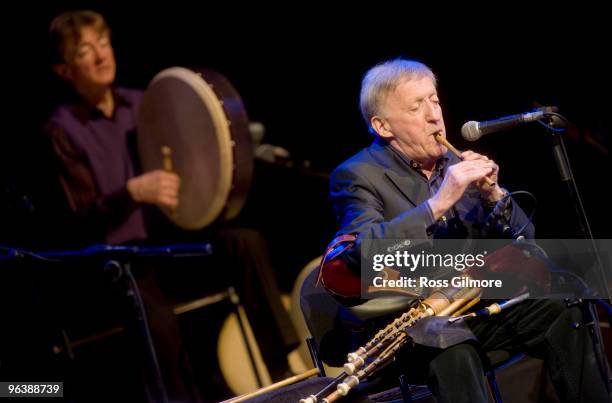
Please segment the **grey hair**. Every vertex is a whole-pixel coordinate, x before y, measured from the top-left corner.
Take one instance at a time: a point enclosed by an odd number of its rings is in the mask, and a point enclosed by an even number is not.
[[[436,86],[436,77],[430,68],[424,64],[417,61],[399,58],[380,63],[370,69],[363,77],[360,95],[360,108],[363,117],[371,131],[373,132],[370,121],[375,116],[381,113],[381,106],[389,93],[395,90],[400,83],[406,80],[410,80],[419,79],[423,77],[430,77]]]

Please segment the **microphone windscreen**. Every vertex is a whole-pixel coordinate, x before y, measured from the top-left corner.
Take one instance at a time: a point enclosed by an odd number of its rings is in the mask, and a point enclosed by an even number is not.
[[[479,123],[475,121],[468,121],[462,126],[461,131],[463,138],[469,141],[474,141],[480,138],[482,135],[479,129]]]

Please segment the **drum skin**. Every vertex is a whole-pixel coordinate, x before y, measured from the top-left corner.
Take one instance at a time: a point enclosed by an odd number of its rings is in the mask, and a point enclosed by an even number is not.
[[[138,147],[142,168],[145,172],[165,168],[161,147],[168,146],[172,151],[172,168],[181,178],[178,209],[163,211],[177,226],[190,230],[201,229],[218,220],[229,220],[237,216],[243,207],[252,178],[253,166],[253,147],[248,127],[248,118],[240,97],[232,86],[221,74],[208,70],[192,70],[180,67],[172,67],[162,71],[155,76],[145,92],[139,114]]]

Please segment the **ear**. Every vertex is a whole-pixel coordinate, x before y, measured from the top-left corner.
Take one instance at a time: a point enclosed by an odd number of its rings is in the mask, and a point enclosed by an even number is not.
[[[72,74],[70,70],[70,69],[66,63],[57,63],[59,64],[54,64],[52,67],[55,73],[61,78],[67,81],[71,81],[72,79]]]
[[[387,122],[382,118],[378,116],[372,117],[370,122],[372,127],[380,137],[387,139],[394,137],[393,133],[391,131]]]

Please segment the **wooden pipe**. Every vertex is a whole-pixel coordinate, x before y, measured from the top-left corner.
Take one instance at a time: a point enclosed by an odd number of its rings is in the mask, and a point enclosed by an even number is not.
[[[245,394],[222,402],[220,403],[237,403],[245,401],[261,395],[268,392],[279,389],[285,386],[299,382],[303,380],[319,374],[319,370],[317,368],[313,368],[301,374],[293,376],[282,381],[273,384],[258,390],[254,392]]]
[[[437,133],[433,135],[437,142],[443,145],[455,155],[462,160],[461,152],[454,147],[451,143],[439,133]],[[486,184],[492,187],[496,185],[496,182],[492,180],[492,179],[488,177],[484,177],[484,180]]]

